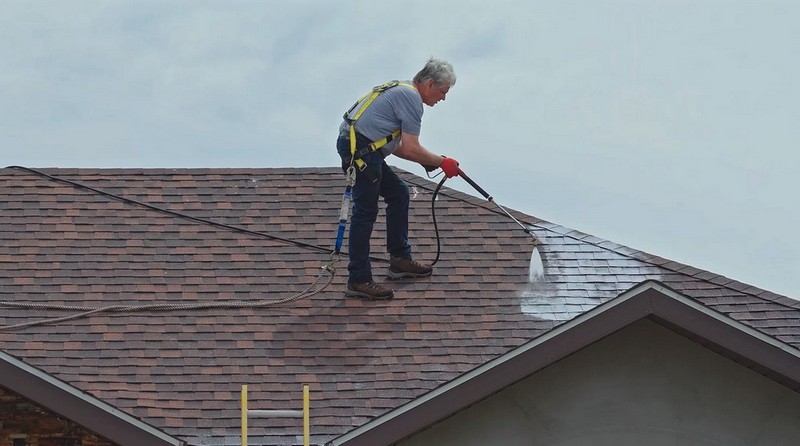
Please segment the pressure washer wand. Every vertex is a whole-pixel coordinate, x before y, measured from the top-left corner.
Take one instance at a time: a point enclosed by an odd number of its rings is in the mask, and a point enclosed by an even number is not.
[[[459,176],[465,180],[469,184],[486,199],[490,202],[494,203],[498,208],[516,223],[529,235],[533,238],[534,243],[538,242],[534,235],[532,233],[530,229],[525,226],[517,219],[504,208],[496,202],[494,201],[493,197],[489,195],[486,191],[468,176],[464,172],[463,170],[459,169]]]

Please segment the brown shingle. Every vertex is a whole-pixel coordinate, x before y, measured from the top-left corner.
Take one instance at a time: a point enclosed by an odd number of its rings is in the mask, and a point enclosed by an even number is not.
[[[107,314],[0,334],[1,349],[191,444],[238,444],[238,392],[241,384],[249,384],[254,408],[298,408],[302,382],[311,384],[313,441],[321,444],[490,360],[650,278],[658,280],[698,301],[796,347],[800,347],[800,314],[794,300],[513,211],[519,220],[532,225],[544,260],[546,282],[535,286],[528,283],[529,237],[489,202],[446,188],[436,203],[443,253],[432,278],[388,283],[398,291],[394,300],[379,303],[343,298],[347,256],[339,261],[333,283],[319,295],[279,307],[200,310],[159,313]],[[177,212],[321,247],[300,247],[265,236],[211,226],[120,201],[13,168],[0,171],[0,277],[0,300],[90,306],[234,300],[253,301],[284,298],[310,286],[329,256],[335,238],[342,187],[341,171],[336,168],[274,169],[47,169],[47,173]],[[435,184],[401,170],[400,174],[416,191],[410,215],[415,257],[428,262],[435,256],[436,243],[430,221],[430,200]],[[299,431],[296,422],[259,419],[251,437],[254,443],[293,444]],[[1,326],[70,312],[2,308]],[[382,256],[383,222],[376,224],[373,256]],[[375,277],[382,277],[388,264],[374,261]]]

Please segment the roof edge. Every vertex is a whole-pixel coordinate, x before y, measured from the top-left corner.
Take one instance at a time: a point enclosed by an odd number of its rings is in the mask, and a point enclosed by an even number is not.
[[[585,347],[641,319],[648,318],[703,342],[705,346],[715,351],[728,352],[746,366],[762,371],[770,378],[796,391],[800,391],[800,350],[730,318],[654,280],[648,280],[638,284],[615,298],[583,314],[415,399],[327,443],[328,446],[345,446],[390,444],[403,439],[474,404]]]
[[[123,446],[129,445],[134,446],[145,444],[155,446],[185,446],[186,442],[171,436],[140,420],[40,370],[5,352],[0,349],[0,385],[19,395],[56,413],[106,438]]]

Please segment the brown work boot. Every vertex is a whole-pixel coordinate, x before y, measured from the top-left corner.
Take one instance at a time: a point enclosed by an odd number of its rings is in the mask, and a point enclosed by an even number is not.
[[[345,295],[351,297],[364,297],[370,299],[391,299],[393,296],[393,290],[388,289],[373,281],[368,282],[356,283],[348,283]]]
[[[431,275],[433,270],[431,266],[423,265],[412,259],[399,257],[390,257],[390,264],[388,272],[388,277],[392,279],[423,277]]]

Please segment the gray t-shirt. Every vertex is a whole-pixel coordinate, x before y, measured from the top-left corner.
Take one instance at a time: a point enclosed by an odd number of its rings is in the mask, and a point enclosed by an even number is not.
[[[413,85],[411,81],[401,81],[401,84],[389,89],[380,94],[370,105],[360,117],[355,125],[356,131],[373,141],[380,139],[389,135],[394,131],[398,129],[405,133],[416,135],[420,134],[423,111],[423,104],[420,94],[415,88],[411,88],[402,84]],[[385,156],[395,152],[399,137],[380,149]],[[349,133],[349,124],[344,120],[340,128],[340,134],[344,135]],[[350,117],[354,116],[360,108],[360,104],[351,112]]]

